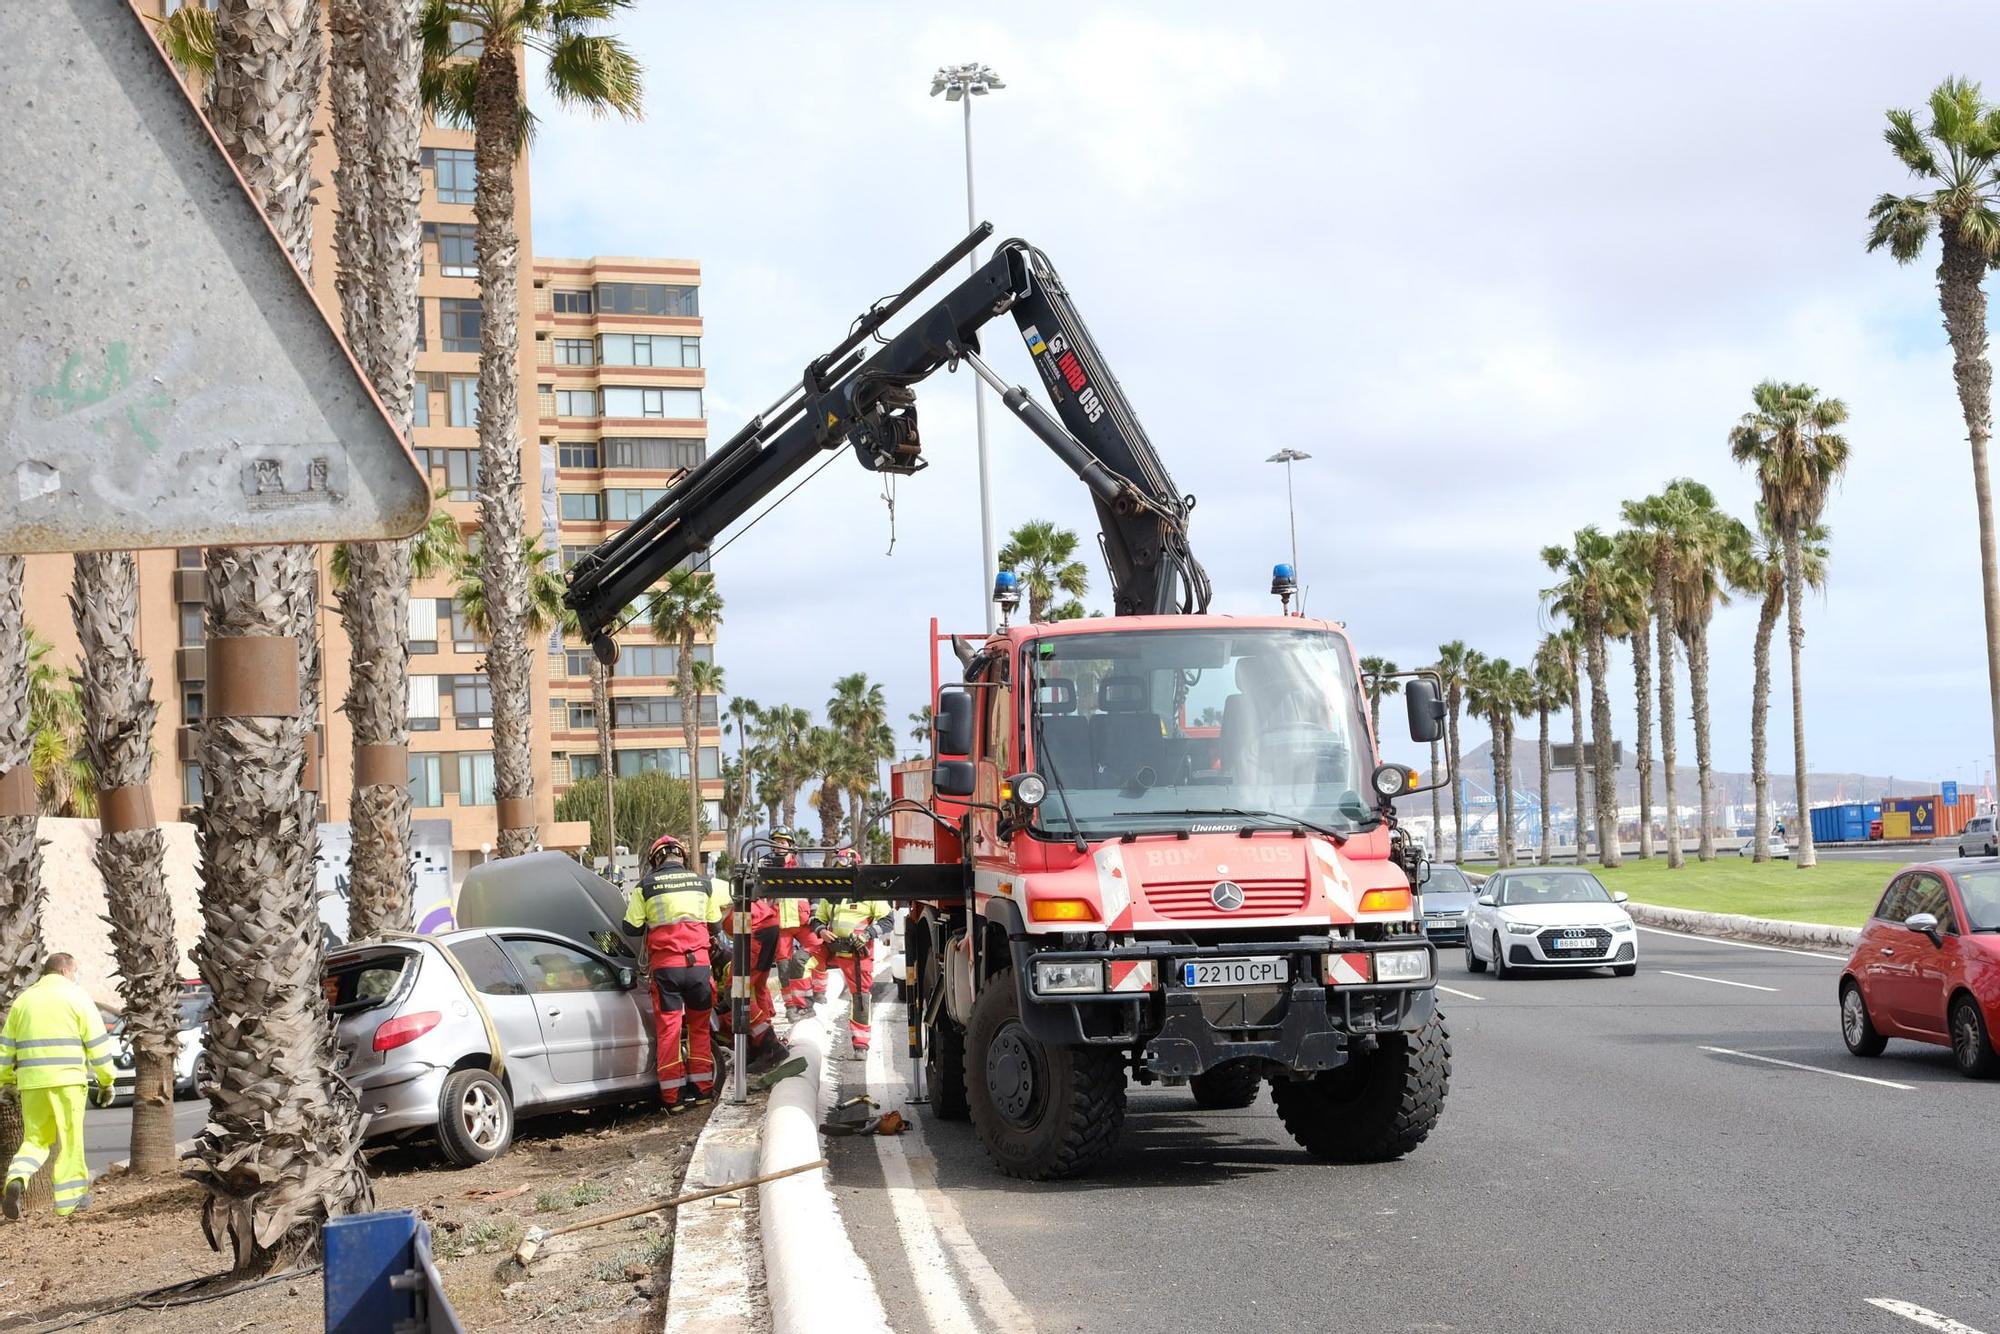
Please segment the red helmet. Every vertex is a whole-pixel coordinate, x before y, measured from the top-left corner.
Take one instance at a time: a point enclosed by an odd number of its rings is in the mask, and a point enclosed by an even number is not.
[[[856,849],[850,847],[838,849],[833,855],[834,864],[856,866],[861,865],[861,857]]]
[[[688,859],[684,844],[673,835],[662,835],[653,842],[648,854],[648,863],[656,865],[663,861],[669,853],[686,864]]]

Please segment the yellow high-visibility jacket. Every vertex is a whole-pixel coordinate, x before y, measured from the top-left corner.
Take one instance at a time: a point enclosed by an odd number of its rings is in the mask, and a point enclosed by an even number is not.
[[[815,915],[837,936],[853,934],[872,922],[888,918],[893,910],[888,901],[845,901],[837,903],[831,900],[822,900]]]
[[[59,974],[45,975],[22,992],[8,1012],[0,1036],[0,1085],[16,1084],[24,1090],[87,1084],[92,1076],[107,1088],[114,1083],[113,1044],[98,1010],[82,987]]]

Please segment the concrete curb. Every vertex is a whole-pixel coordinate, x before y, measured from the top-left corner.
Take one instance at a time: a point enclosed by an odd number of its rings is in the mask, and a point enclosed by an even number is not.
[[[825,1334],[831,1316],[842,1334],[889,1334],[886,1312],[868,1270],[855,1251],[833,1198],[826,1169],[779,1180],[761,1188],[760,1213],[766,1288],[774,1334]],[[806,1073],[783,1081],[772,1089],[764,1114],[760,1172],[768,1173],[824,1156],[818,1129],[824,1103],[837,1087],[823,1075],[833,1044],[833,1023],[841,993],[836,982],[825,1006],[792,1026],[787,1040],[793,1055],[806,1058]]]
[[[1795,948],[1848,952],[1856,946],[1861,933],[1859,929],[1690,910],[1634,902],[1624,905],[1637,923],[1665,930]]]
[[[676,1210],[669,1305],[665,1326],[669,1334],[737,1334],[742,1331],[763,1332],[771,1326],[762,1298],[764,1272],[762,1252],[757,1242],[758,1189],[687,1205]],[[762,1108],[755,1102],[738,1103],[718,1102],[698,1138],[684,1178],[686,1191],[755,1177]]]

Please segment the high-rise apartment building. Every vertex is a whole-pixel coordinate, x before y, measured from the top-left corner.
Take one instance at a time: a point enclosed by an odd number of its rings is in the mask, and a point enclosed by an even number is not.
[[[522,157],[515,182],[520,254],[520,389],[526,529],[563,565],[635,512],[633,496],[653,493],[704,449],[696,265],[685,261],[612,260],[537,264],[532,255],[528,160]],[[468,538],[478,531],[477,377],[482,308],[473,217],[474,165],[471,134],[429,125],[423,135],[423,245],[413,444],[445,510]],[[410,597],[410,776],[414,819],[451,821],[453,882],[490,851],[498,836],[490,739],[491,701],[480,643],[458,604],[458,575],[446,572],[415,584]],[[140,648],[151,661],[158,704],[152,802],[161,819],[185,818],[203,799],[192,743],[204,700],[204,566],[200,550],[140,552]],[[588,823],[554,821],[554,798],[595,763],[595,738],[577,739],[573,700],[589,709],[589,681],[574,653],[555,638],[533,659],[534,801],[544,846],[570,850],[588,841]],[[633,670],[667,667],[672,650],[652,648],[641,632],[616,683],[621,771],[687,770],[677,706],[657,703],[672,685]],[[324,657],[318,776],[326,821],[346,821],[351,788],[352,732],[342,711],[351,651],[332,601],[331,547],[320,555],[319,629]],[[25,610],[32,629],[54,644],[57,665],[74,666],[79,652],[66,599],[72,566],[68,556],[30,558]],[[330,319],[339,327],[333,250],[332,148],[322,111],[316,150],[313,287]],[[659,369],[638,363],[598,380],[599,340],[610,337],[613,359],[659,348]],[[581,379],[556,362],[558,338],[590,341],[593,362]],[[709,731],[699,764],[705,778],[716,771],[717,734]],[[155,18],[180,7],[179,0],[137,0],[141,13]],[[704,728],[713,729],[715,700],[703,700]],[[589,417],[560,411],[581,405],[591,395]],[[652,312],[654,303],[672,304],[675,314]],[[580,326],[567,312],[582,303]]]

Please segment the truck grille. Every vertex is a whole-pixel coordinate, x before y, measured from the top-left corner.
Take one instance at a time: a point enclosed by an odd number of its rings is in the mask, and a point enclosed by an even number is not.
[[[1216,907],[1210,895],[1217,879],[1152,883],[1143,887],[1143,895],[1150,908],[1162,917],[1180,919],[1212,919],[1219,920],[1292,915],[1306,906],[1310,886],[1305,881],[1243,879],[1234,878],[1244,895],[1243,906],[1233,912],[1224,912]]]
[[[1611,932],[1598,928],[1580,930],[1576,928],[1551,928],[1538,933],[1537,938],[1546,957],[1550,959],[1601,959],[1607,951],[1611,941]],[[1575,937],[1580,935],[1588,937],[1593,944],[1588,949],[1557,948],[1556,941],[1563,936]]]

